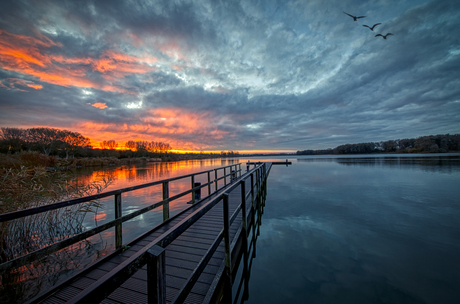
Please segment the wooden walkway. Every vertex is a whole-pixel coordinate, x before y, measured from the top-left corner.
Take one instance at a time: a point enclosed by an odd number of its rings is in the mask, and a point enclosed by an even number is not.
[[[114,271],[141,251],[155,244],[160,244],[167,234],[185,222],[190,216],[206,207],[224,192],[228,193],[229,212],[230,217],[240,205],[242,201],[241,187],[232,187],[232,185],[244,183],[248,199],[246,205],[247,223],[249,227],[254,224],[256,210],[261,207],[266,179],[271,168],[271,163],[267,163],[265,169],[265,179],[261,182],[260,177],[252,179],[248,178],[252,170],[224,188],[218,193],[192,206],[186,210],[139,237],[124,247],[124,251],[119,250],[81,271],[74,276],[53,289],[33,299],[30,303],[148,303],[147,282],[147,266],[145,265],[133,274],[117,288],[102,299],[94,298],[91,293],[97,294],[94,288]],[[224,227],[224,215],[223,204],[221,200],[165,247],[166,299],[167,304],[174,301],[194,271]],[[186,303],[200,303],[219,302],[222,296],[222,292],[225,279],[225,242],[223,238],[184,301]],[[236,262],[241,254],[241,244],[248,240],[242,237],[243,225],[242,211],[241,210],[229,227],[229,232],[231,245],[231,269],[239,267]],[[254,190],[253,199],[249,194],[252,185]],[[245,182],[240,181],[246,176]]]

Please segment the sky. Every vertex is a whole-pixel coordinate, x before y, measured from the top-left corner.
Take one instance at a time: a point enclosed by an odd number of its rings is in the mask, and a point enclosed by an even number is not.
[[[0,5],[0,127],[50,127],[78,132],[94,141],[114,140],[120,144],[129,140],[163,141],[180,151],[290,151],[333,148],[341,144],[382,141],[431,135],[460,133],[460,2],[456,0],[393,0],[357,1],[353,0],[181,1],[89,1],[1,0]],[[343,12],[356,16],[366,16],[355,21]],[[365,27],[380,23],[373,30]],[[375,34],[388,34],[385,39]]]

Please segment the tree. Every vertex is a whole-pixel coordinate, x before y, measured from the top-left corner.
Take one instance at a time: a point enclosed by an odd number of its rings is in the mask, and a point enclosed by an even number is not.
[[[1,128],[0,139],[0,144],[2,152],[7,152],[9,151],[14,152],[18,152],[22,150],[25,145],[27,141],[27,130],[19,128],[9,128],[5,127]]]
[[[57,129],[51,128],[32,128],[28,129],[28,133],[29,141],[33,144],[37,146],[39,150],[43,151],[44,154],[49,155],[55,150],[60,143],[64,142],[66,132]]]
[[[147,151],[147,150],[149,143],[146,141],[136,141],[136,150],[139,151]]]
[[[77,132],[73,132],[65,130],[64,130],[62,135],[64,136],[63,139],[63,149],[65,150],[66,154],[66,158],[68,158],[69,154],[70,154],[74,155],[77,150],[87,147],[91,146],[90,145],[90,139],[84,136]]]
[[[132,140],[131,140],[125,143],[126,150],[127,149],[132,151],[135,150],[136,146],[136,142]]]
[[[110,140],[106,141],[103,141],[101,144],[102,148],[105,149],[114,150],[118,145],[115,140]]]

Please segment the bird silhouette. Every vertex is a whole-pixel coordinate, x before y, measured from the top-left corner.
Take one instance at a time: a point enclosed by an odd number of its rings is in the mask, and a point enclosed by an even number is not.
[[[357,21],[357,19],[367,17],[365,16],[359,16],[359,17],[351,15],[345,12],[343,12],[354,19],[354,21]]]
[[[369,29],[373,31],[376,26],[381,24],[382,23],[379,23],[375,24],[371,27],[367,25],[363,25],[364,27],[368,27]]]
[[[379,34],[375,35],[375,37],[380,36],[381,36],[385,39],[386,39],[388,35],[394,35],[392,33],[388,33],[385,35]]]

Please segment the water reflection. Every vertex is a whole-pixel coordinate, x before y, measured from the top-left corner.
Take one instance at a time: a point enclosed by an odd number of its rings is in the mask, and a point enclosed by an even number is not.
[[[415,157],[406,155],[396,155],[378,156],[380,155],[362,157],[358,156],[351,157],[335,156],[337,157],[319,158],[312,157],[304,158],[297,158],[296,162],[334,162],[346,166],[365,166],[374,167],[376,166],[390,168],[404,167],[404,169],[413,169],[438,172],[456,172],[460,171],[460,156],[457,154],[450,154],[448,155],[442,154],[438,156],[421,156]]]
[[[353,158],[299,158],[288,168],[274,167],[270,173],[264,223],[257,245],[258,256],[254,261],[249,288],[249,303],[460,303],[460,265],[457,260],[460,255],[460,203],[460,173],[457,155],[446,157],[384,158],[376,159],[372,156]]]
[[[2,248],[0,256],[2,262],[7,261],[85,231],[101,225],[115,219],[114,197],[100,199],[84,205],[77,205],[11,221],[1,223],[1,234]],[[0,275],[0,303],[20,303],[36,295],[41,290],[45,290],[73,274],[99,258],[112,252],[115,248],[115,227],[50,255],[28,265],[8,271]],[[238,163],[235,159],[211,159],[205,160],[186,161],[166,163],[147,163],[139,165],[93,169],[83,169],[75,170],[79,177],[76,183],[86,185],[96,181],[107,180],[113,180],[112,184],[103,191],[107,191],[124,188],[173,177],[189,174]],[[126,215],[162,200],[162,187],[159,185],[123,194],[122,199],[122,214]],[[123,223],[123,243],[126,243],[163,221],[163,216],[161,208],[146,213],[129,221]],[[191,181],[186,179],[170,183],[169,188],[170,197],[189,189]],[[170,217],[186,208],[190,197],[183,197],[170,203]],[[194,181],[204,183],[208,181],[206,176],[200,176]]]

